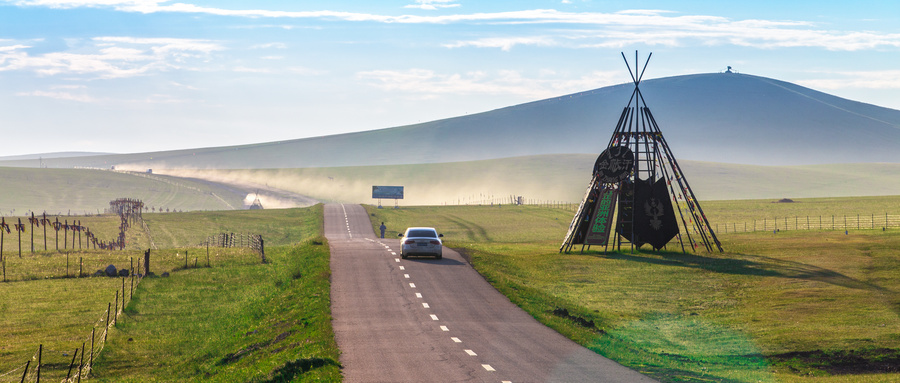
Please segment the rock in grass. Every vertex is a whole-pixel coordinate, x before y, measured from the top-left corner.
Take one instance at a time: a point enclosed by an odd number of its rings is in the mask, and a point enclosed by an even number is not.
[[[110,277],[114,277],[117,276],[117,270],[115,266],[113,265],[108,265],[105,270],[106,275]]]
[[[127,269],[122,269],[118,271],[118,276],[123,277],[128,277],[129,275],[129,270]]]

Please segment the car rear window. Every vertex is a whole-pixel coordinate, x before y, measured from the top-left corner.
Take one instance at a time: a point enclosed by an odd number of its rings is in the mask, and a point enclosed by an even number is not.
[[[429,230],[410,230],[408,234],[408,237],[419,237],[436,238],[437,236],[435,231]]]

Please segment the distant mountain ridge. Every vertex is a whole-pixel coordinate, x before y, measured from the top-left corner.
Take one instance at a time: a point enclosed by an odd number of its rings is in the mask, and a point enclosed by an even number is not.
[[[132,154],[91,156],[61,159],[45,159],[44,164],[53,167],[85,166],[89,167],[250,169],[257,168],[298,168],[455,162],[549,154],[600,153],[605,147],[635,85],[627,83],[470,115],[406,126],[353,133],[250,145]],[[641,91],[676,157],[687,160],[756,165],[797,165],[843,163],[900,163],[900,111],[845,99],[786,82],[752,75],[729,73],[678,76],[642,81]],[[1,166],[34,166],[33,161],[2,161]]]
[[[89,152],[53,152],[51,153],[44,153],[9,156],[0,156],[0,161],[30,160],[35,160],[55,158],[81,157],[88,156],[110,155],[113,153]]]

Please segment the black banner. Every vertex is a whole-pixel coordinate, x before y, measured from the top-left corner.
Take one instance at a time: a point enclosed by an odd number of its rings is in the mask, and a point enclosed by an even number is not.
[[[620,217],[618,227],[619,234],[628,239],[638,247],[646,243],[658,250],[665,246],[679,231],[675,214],[668,192],[665,180],[661,178],[655,182],[647,180],[638,180],[633,186],[633,205],[629,194],[625,189],[620,203]],[[630,183],[623,182],[623,187],[631,186]]]

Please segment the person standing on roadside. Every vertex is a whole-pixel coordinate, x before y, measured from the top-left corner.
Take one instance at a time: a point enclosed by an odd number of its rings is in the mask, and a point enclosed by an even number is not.
[[[384,223],[385,222],[382,222],[380,228],[381,237],[382,239],[386,237],[385,236],[386,227]]]

